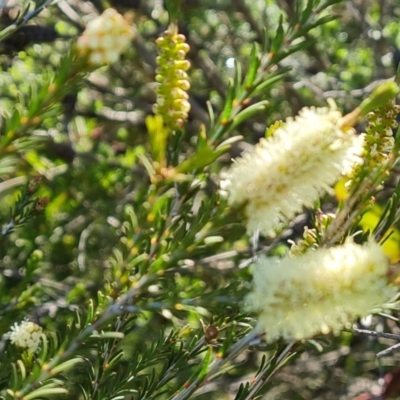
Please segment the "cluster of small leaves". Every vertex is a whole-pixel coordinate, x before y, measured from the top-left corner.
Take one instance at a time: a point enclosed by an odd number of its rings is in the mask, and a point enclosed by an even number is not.
[[[41,177],[36,177],[24,187],[15,203],[13,208],[10,212],[10,216],[8,222],[3,224],[2,225],[1,235],[4,237],[12,233],[17,228],[23,225],[30,219],[43,212],[49,201],[48,197],[42,197],[36,198],[34,195],[41,180]]]
[[[218,140],[240,124],[265,108],[269,102],[264,101],[252,103],[251,99],[255,97],[260,93],[268,89],[288,72],[291,68],[276,68],[279,62],[294,53],[304,50],[311,45],[313,41],[307,40],[306,36],[310,31],[335,19],[334,15],[321,16],[323,10],[340,1],[333,0],[318,2],[308,1],[304,9],[301,3],[297,3],[295,14],[285,29],[282,16],[270,44],[264,50],[264,54],[260,58],[260,51],[257,46],[253,47],[245,77],[243,78],[240,64],[236,64],[235,77],[230,83],[224,108],[216,124],[211,114],[211,140]]]

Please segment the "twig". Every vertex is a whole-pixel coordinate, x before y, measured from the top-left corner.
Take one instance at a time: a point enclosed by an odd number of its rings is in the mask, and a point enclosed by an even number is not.
[[[400,335],[393,334],[381,332],[365,330],[356,328],[353,331],[360,334],[363,334],[371,336],[392,339],[400,341]],[[395,351],[400,348],[400,343],[398,343],[382,351],[377,353],[375,357],[380,358],[389,354]]]
[[[204,382],[208,382],[214,374],[220,371],[221,367],[228,362],[232,360],[248,347],[254,340],[264,335],[264,332],[260,331],[259,327],[256,327],[245,336],[232,346],[224,357],[215,359],[210,365],[207,374],[201,378],[197,377],[194,381],[181,392],[176,396],[171,399],[174,400],[184,400],[189,398]]]
[[[165,372],[163,376],[159,381],[157,384],[156,389],[157,390],[160,388],[167,382],[177,366],[180,360],[179,358],[178,360],[169,367]],[[187,355],[187,359],[190,359],[191,355],[195,354],[198,350],[200,350],[202,346],[206,343],[206,341],[205,337],[202,337],[196,344],[193,348]]]
[[[371,336],[380,337],[398,340],[400,341],[400,335],[392,334],[381,332],[367,330],[355,328],[355,329],[352,330],[357,333]]]
[[[397,344],[392,346],[376,354],[376,357],[379,358],[380,358],[389,354],[393,352],[399,348],[400,348],[400,343]]]
[[[290,351],[296,342],[290,342],[283,351],[278,357],[276,361],[276,366],[267,377],[264,376],[268,371],[270,364],[268,362],[260,372],[252,383],[251,389],[244,400],[250,400],[254,399],[254,395],[271,379],[275,372],[279,369],[284,358]]]
[[[55,0],[46,0],[42,5],[29,12],[26,13],[21,19],[10,25],[4,29],[0,32],[0,40],[4,40],[5,38],[9,36],[13,33],[22,25],[26,24],[29,20],[33,18],[37,15],[45,8],[49,6]]]
[[[0,183],[0,193],[16,186],[24,185],[27,181],[27,177],[23,176],[19,177],[18,177],[10,179]]]

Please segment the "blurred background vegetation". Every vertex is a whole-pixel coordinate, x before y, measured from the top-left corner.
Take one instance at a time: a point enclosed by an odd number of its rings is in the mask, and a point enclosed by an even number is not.
[[[201,322],[220,328],[223,338],[242,334],[252,321],[241,313],[240,302],[249,289],[251,277],[246,267],[254,253],[239,215],[228,211],[219,214],[218,175],[237,155],[263,137],[268,126],[295,114],[304,106],[325,106],[328,98],[333,98],[344,113],[352,111],[383,80],[393,77],[400,58],[400,3],[393,1],[356,0],[335,2],[325,13],[338,17],[305,33],[308,46],[283,58],[274,68],[278,70],[287,68],[287,73],[256,95],[256,101],[267,100],[269,105],[230,133],[244,138],[204,171],[197,171],[192,180],[163,187],[150,179],[142,159],[149,150],[148,130],[145,123],[155,101],[156,38],[168,27],[168,14],[162,0],[66,0],[50,3],[0,42],[0,109],[3,135],[0,150],[0,218],[3,224],[0,239],[0,334],[6,333],[14,323],[28,318],[54,333],[53,351],[76,335],[77,319],[86,319],[90,302],[99,312],[124,292],[133,276],[132,270],[143,261],[137,258],[144,253],[169,265],[153,284],[136,298],[142,312],[118,317],[126,337],[120,342],[113,339],[85,344],[79,354],[91,363],[92,373],[84,362],[67,374],[69,393],[60,398],[81,399],[85,390],[91,399],[126,398],[154,398],[144,396],[145,380],[158,382],[175,351],[167,345],[183,339],[187,346],[205,337]],[[290,0],[184,0],[178,26],[190,46],[191,111],[184,135],[177,137],[170,160],[184,160],[194,153],[201,125],[209,126],[208,107],[217,115],[223,110],[229,86],[238,62],[246,72],[254,42],[266,53],[278,30],[281,14],[287,27],[296,17],[296,8],[301,2]],[[297,359],[275,374],[261,392],[264,399],[354,399],[362,393],[377,393],[383,378],[400,380],[400,373],[395,374],[400,357],[396,352],[376,363],[375,354],[393,341],[344,333],[340,338],[329,337],[300,349]],[[20,136],[7,143],[11,115],[28,116],[34,100],[51,90],[50,82],[59,72],[60,62],[89,19],[108,7],[113,7],[134,23],[137,31],[131,47],[122,55],[120,62],[87,74],[78,84],[64,87],[59,99],[32,124],[19,123]],[[192,398],[205,399],[235,399],[240,384],[252,379],[263,354],[270,357],[276,347],[243,354],[224,375],[203,386]],[[167,398],[185,383],[201,360],[195,350],[187,362],[181,359],[178,370],[168,382],[167,392],[155,391],[160,398]],[[287,249],[287,240],[300,238],[311,217],[306,213],[298,217],[277,243],[262,239],[257,250],[273,247],[276,254]],[[22,16],[29,1],[3,1],[0,26],[3,31]],[[142,387],[141,395],[128,394],[113,398],[109,389],[117,381],[126,383],[132,363],[138,367],[132,387]],[[11,370],[4,367],[16,357],[5,338],[0,343],[0,390],[7,388]],[[115,374],[109,376],[101,370],[103,361],[120,348],[125,351]],[[398,321],[374,316],[374,329],[399,333]],[[392,259],[400,258],[399,242],[390,247]],[[332,211],[338,199],[327,199],[324,211]],[[175,233],[171,236],[163,235],[165,223]],[[385,205],[385,187],[377,200]],[[216,349],[222,345],[218,338],[211,342]],[[139,353],[148,361],[141,368]],[[117,331],[115,319],[107,327]],[[400,389],[393,389],[393,397],[400,396]],[[176,209],[181,215],[174,226]],[[90,382],[97,379],[98,385],[94,390]],[[397,176],[386,183],[393,186]],[[368,227],[368,215],[363,224]]]

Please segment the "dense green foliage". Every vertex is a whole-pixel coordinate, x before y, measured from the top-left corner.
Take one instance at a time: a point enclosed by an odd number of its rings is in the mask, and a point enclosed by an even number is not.
[[[229,359],[234,344],[251,331],[257,317],[244,312],[242,301],[251,288],[251,264],[257,254],[281,255],[290,249],[289,240],[301,240],[305,226],[317,229],[317,244],[336,243],[362,228],[365,236],[374,231],[377,240],[400,237],[397,230],[399,194],[397,163],[399,143],[394,146],[394,156],[373,176],[376,166],[367,162],[354,179],[351,208],[340,196],[326,196],[312,211],[307,210],[275,239],[247,237],[242,210],[230,206],[219,189],[220,179],[232,159],[274,130],[266,130],[277,121],[297,114],[305,106],[325,106],[328,98],[333,98],[344,115],[350,112],[369,96],[378,83],[395,75],[396,46],[400,46],[400,4],[393,2],[322,0],[297,1],[281,0],[170,0],[167,5],[155,0],[29,1],[12,1],[2,10],[0,38],[1,59],[0,90],[0,222],[0,398],[9,399],[220,399],[353,399],[357,394],[373,391],[380,377],[395,370],[400,355],[391,352],[379,366],[374,355],[394,343],[345,331],[340,337],[322,336],[287,347],[284,341],[268,345],[255,339],[251,352],[240,346],[240,357]],[[190,113],[184,128],[167,132],[152,112],[156,98],[157,38],[169,27],[169,18],[177,22],[189,45]],[[136,28],[132,44],[115,64],[94,68],[76,61],[74,46],[87,21],[108,7],[116,8]],[[27,318],[41,326],[44,334],[38,354],[22,352],[7,339],[11,327]],[[372,318],[368,329],[399,334],[398,304],[394,301]],[[318,222],[319,208],[345,218],[350,214],[355,218],[338,226],[329,238]],[[400,242],[392,241],[388,254],[394,262],[400,259]],[[377,220],[371,220],[374,200],[380,205]],[[367,120],[361,120],[356,131],[366,131]],[[228,355],[229,363],[212,364]],[[387,112],[378,107],[377,120]]]

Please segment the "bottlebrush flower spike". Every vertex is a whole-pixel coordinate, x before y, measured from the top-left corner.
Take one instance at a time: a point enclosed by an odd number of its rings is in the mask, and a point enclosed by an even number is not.
[[[9,333],[9,337],[12,343],[22,350],[26,350],[31,353],[35,353],[39,346],[42,333],[42,328],[38,325],[29,321],[25,320],[18,324],[16,322]]]
[[[344,131],[340,126],[341,116],[340,112],[327,108],[303,108],[295,119],[289,117],[285,124],[277,129],[272,136],[262,140],[251,150],[235,161],[228,172],[223,187],[228,190],[228,199],[231,204],[244,204],[248,219],[247,226],[249,234],[258,231],[266,235],[272,235],[286,224],[305,207],[312,207],[315,201],[323,194],[331,191],[331,187],[343,173],[349,173],[356,164],[362,161],[361,156],[363,149],[363,137],[355,134],[352,129]]]
[[[100,66],[105,64],[117,62],[122,52],[129,46],[134,34],[133,28],[129,24],[116,10],[109,8],[104,11],[102,15],[95,18],[88,22],[85,30],[78,39],[77,44],[77,51],[80,57],[87,57],[89,63],[96,66]]]
[[[170,30],[164,32],[156,41],[159,51],[159,55],[157,59],[158,66],[155,79],[158,84],[157,89],[157,101],[154,107],[154,112],[162,116],[165,125],[173,130],[181,128],[188,117],[188,113],[190,109],[189,97],[187,93],[190,87],[190,83],[186,72],[190,66],[190,62],[185,59],[190,46],[185,42],[185,36],[174,31],[173,25]]]
[[[254,265],[253,290],[246,298],[247,310],[259,313],[259,326],[267,332],[267,341],[273,341],[279,337],[298,340],[310,338],[317,334],[338,333],[341,329],[350,327],[357,318],[368,315],[374,307],[380,305],[394,295],[396,289],[388,283],[389,261],[377,243],[370,241],[362,246],[349,241],[343,245],[331,248],[310,249],[305,253],[296,257],[287,256],[281,259],[263,257]]]

